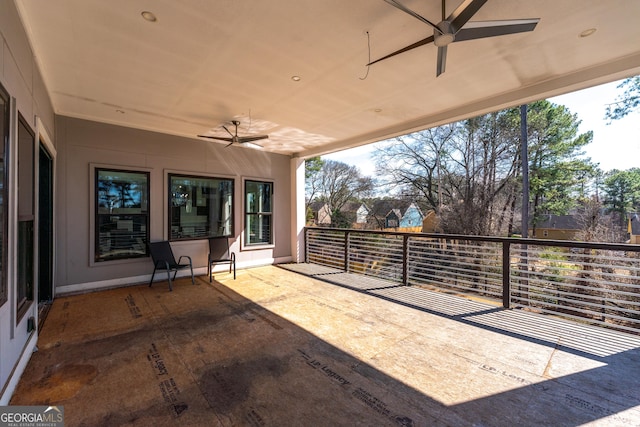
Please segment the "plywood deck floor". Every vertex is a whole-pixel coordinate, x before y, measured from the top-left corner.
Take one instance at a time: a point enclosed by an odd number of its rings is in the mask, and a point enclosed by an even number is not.
[[[142,285],[56,299],[40,332],[39,342],[10,404],[17,405],[64,405],[66,426],[445,426],[640,425],[640,338],[630,335],[581,326],[477,302],[408,288],[376,286],[355,290],[318,280],[302,265],[285,269],[273,266],[238,271],[237,280],[222,273],[211,285],[205,277],[197,277],[195,286],[187,279],[178,279],[170,293],[166,282],[156,282],[152,288]],[[344,284],[356,283],[347,277]]]

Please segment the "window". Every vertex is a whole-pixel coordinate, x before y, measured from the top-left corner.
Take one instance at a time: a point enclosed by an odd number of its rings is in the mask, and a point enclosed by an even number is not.
[[[169,240],[194,239],[201,239],[220,236],[229,236],[233,234],[233,193],[234,181],[229,179],[195,176],[186,176],[169,174]]]
[[[16,306],[19,319],[23,316],[34,298],[34,212],[34,159],[35,135],[24,118],[20,114],[18,126],[18,192],[18,226],[17,259]]]
[[[273,220],[272,216],[273,208],[272,203],[273,187],[273,183],[246,180],[245,183],[245,245],[256,245],[273,244]]]
[[[148,256],[147,244],[149,240],[149,173],[125,170],[95,169],[96,192],[96,217],[95,262],[142,257]]]
[[[7,281],[6,277],[7,243],[8,227],[6,215],[7,209],[6,202],[8,199],[7,195],[8,193],[6,186],[8,169],[6,159],[8,159],[9,133],[10,117],[10,100],[9,95],[0,84],[0,306],[4,304],[7,300]]]

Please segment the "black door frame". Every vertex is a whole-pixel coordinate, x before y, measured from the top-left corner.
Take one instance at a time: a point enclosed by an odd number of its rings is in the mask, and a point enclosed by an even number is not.
[[[54,296],[53,287],[53,264],[54,260],[53,251],[53,180],[54,176],[53,167],[53,157],[49,152],[41,138],[39,142],[38,187],[38,288],[38,302],[47,302],[52,300]]]

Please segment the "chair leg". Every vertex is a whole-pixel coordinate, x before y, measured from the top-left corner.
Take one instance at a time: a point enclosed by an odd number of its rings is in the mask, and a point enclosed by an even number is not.
[[[209,261],[208,266],[209,280],[211,284],[212,281],[212,263],[210,262]]]
[[[156,269],[156,267],[154,267],[154,270],[152,274],[151,280],[149,284],[149,287],[151,287],[153,282],[153,279],[155,275]]]
[[[236,278],[236,264],[234,259],[233,261],[233,267],[234,281]]]
[[[172,290],[172,282],[171,278],[170,269],[167,269],[168,280],[169,288],[170,293]]]
[[[195,285],[194,275],[192,265],[190,261],[190,268],[191,274],[192,284]]]

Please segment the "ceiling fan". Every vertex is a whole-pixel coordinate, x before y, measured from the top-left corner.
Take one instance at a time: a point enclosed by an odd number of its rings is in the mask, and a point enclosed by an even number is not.
[[[449,16],[445,17],[446,0],[442,0],[442,21],[435,24],[402,4],[396,0],[384,0],[385,2],[414,17],[433,28],[433,35],[419,41],[369,63],[368,66],[429,43],[433,42],[438,49],[436,77],[445,72],[447,47],[450,43],[510,34],[533,31],[540,19],[524,19],[468,22],[479,9],[485,4],[487,0],[464,0]]]
[[[221,137],[206,135],[198,135],[198,137],[206,138],[228,142],[225,148],[233,144],[244,144],[251,143],[250,145],[262,148],[259,144],[254,144],[253,141],[256,141],[269,138],[269,136],[267,135],[238,136],[238,126],[240,125],[240,121],[236,120],[232,120],[231,122],[235,127],[235,134],[230,131],[226,126],[222,125],[222,127],[231,137]]]

